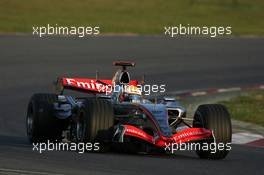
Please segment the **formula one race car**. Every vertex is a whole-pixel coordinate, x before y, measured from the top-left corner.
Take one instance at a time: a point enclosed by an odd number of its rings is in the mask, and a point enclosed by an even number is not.
[[[171,151],[175,145],[196,143],[199,148],[195,150],[200,158],[217,159],[224,159],[230,150],[231,134],[232,133],[230,117],[227,110],[224,106],[217,104],[212,104],[200,105],[196,111],[193,118],[187,118],[185,109],[179,105],[175,98],[165,97],[153,100],[149,100],[142,93],[139,87],[144,85],[144,80],[139,83],[135,80],[131,80],[127,67],[134,67],[136,63],[125,61],[116,61],[113,66],[120,66],[112,80],[101,80],[96,73],[96,78],[92,79],[80,78],[59,78],[56,82],[56,93],[52,94],[47,94],[39,93],[32,96],[29,103],[27,113],[27,133],[29,140],[33,143],[37,143],[49,141],[58,142],[66,141],[72,143],[99,143],[101,152],[112,149],[135,153],[141,152],[148,153],[167,153]],[[64,94],[67,89],[84,92],[88,95],[85,97],[76,97]]]

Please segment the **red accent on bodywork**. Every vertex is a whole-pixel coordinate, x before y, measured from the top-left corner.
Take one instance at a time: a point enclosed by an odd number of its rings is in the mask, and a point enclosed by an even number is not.
[[[165,136],[155,138],[142,130],[136,127],[129,125],[124,125],[125,127],[125,131],[124,135],[136,137],[140,139],[144,140],[159,147],[164,147],[169,144],[175,143],[177,144],[187,142],[194,141],[202,139],[211,137],[212,135],[212,131],[207,129],[201,128],[188,128],[175,134],[170,137],[163,137]]]
[[[95,93],[102,93],[111,92],[111,90],[110,86],[112,86],[112,81],[110,80],[104,80],[96,81],[96,79],[91,79],[73,78],[62,78],[63,85],[65,88],[78,90],[89,91]]]

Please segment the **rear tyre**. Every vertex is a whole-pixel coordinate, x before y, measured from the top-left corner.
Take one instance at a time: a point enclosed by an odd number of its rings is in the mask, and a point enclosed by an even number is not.
[[[99,143],[99,147],[100,149],[95,151],[97,151],[104,152],[108,150],[110,145],[110,144],[113,134],[112,128],[114,124],[114,117],[113,106],[111,102],[107,100],[99,99],[87,99],[83,102],[83,106],[77,119],[76,126],[76,137],[78,142],[90,143],[95,144],[95,143]]]
[[[231,148],[231,142],[232,130],[230,116],[228,111],[225,106],[218,104],[208,104],[204,105],[200,105],[196,111],[194,117],[193,127],[200,128],[204,128],[212,130],[214,135],[214,139],[210,139],[205,142],[210,144],[215,142],[214,141],[215,138],[216,149],[212,150],[209,149],[205,150],[197,150],[196,152],[200,158],[211,159],[222,159],[226,157],[229,152]],[[218,147],[221,143],[222,147]]]
[[[53,94],[34,94],[31,98],[29,103],[28,105],[26,121],[27,133],[28,138],[31,143],[43,142],[50,141],[60,141],[62,137],[62,132],[63,128],[60,119],[59,119],[54,116],[53,107],[53,103],[57,101],[57,95]]]

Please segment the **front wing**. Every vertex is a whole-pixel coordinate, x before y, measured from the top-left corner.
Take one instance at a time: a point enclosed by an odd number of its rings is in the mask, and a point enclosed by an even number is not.
[[[152,144],[158,147],[165,147],[171,144],[180,144],[180,143],[196,141],[203,139],[211,138],[212,136],[212,131],[207,129],[201,128],[188,128],[174,134],[170,137],[160,136],[162,135],[152,136],[150,135],[138,128],[131,125],[120,125],[116,132],[115,131],[114,137],[115,141],[123,142],[123,137],[128,136],[136,137],[137,138]]]

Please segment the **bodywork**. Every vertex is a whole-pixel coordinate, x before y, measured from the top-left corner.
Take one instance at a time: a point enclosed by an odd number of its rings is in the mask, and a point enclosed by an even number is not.
[[[97,98],[103,98],[111,101],[114,107],[115,122],[114,131],[110,140],[112,142],[116,142],[120,143],[127,142],[131,137],[140,141],[145,142],[157,147],[165,147],[173,143],[195,142],[204,139],[212,138],[212,131],[204,128],[195,128],[185,122],[192,119],[186,118],[186,110],[173,98],[166,97],[155,101],[157,102],[152,102],[146,98],[142,98],[141,103],[120,102],[118,98],[121,92],[112,92],[112,86],[117,84],[122,86],[124,83],[119,81],[126,71],[126,66],[131,64],[124,62],[118,62],[119,66],[123,66],[123,70],[118,70],[112,80],[99,79],[97,76],[93,79],[81,78],[59,78],[56,83],[56,85],[58,92],[58,102],[54,104],[54,111],[57,118],[63,119],[72,118],[82,106],[82,99],[71,96],[64,95],[64,90],[67,89],[80,91],[92,94]],[[129,77],[125,77],[130,81]]]

